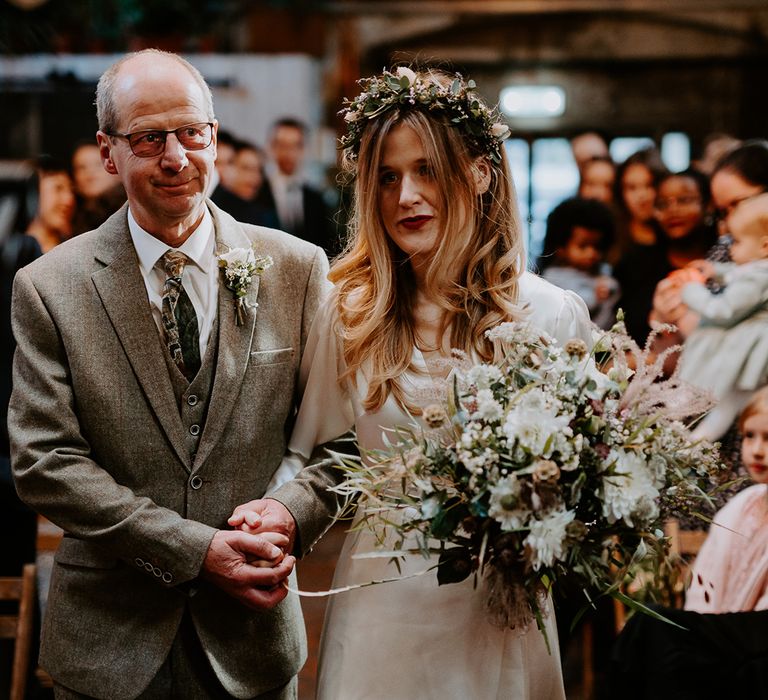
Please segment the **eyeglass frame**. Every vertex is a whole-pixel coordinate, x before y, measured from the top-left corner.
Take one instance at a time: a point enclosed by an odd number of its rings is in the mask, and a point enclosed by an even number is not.
[[[161,155],[165,149],[167,141],[168,134],[174,133],[181,146],[187,151],[196,151],[203,150],[209,147],[213,141],[214,127],[215,122],[193,122],[170,130],[152,129],[146,129],[125,134],[112,132],[104,132],[107,136],[125,138],[132,152],[136,157],[143,158],[152,158]],[[176,132],[186,128],[199,125],[206,125],[209,129],[209,140],[205,145],[193,148],[189,148],[184,145]],[[149,133],[162,134],[162,147],[157,153],[145,155],[137,154],[131,141],[131,137]]]

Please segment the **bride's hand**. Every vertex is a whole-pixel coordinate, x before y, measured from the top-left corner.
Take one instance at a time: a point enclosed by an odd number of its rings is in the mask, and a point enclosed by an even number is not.
[[[296,531],[296,523],[290,511],[280,502],[273,499],[265,498],[251,501],[236,507],[227,522],[232,527],[251,534],[259,534],[274,533],[284,536],[287,540],[286,546],[282,548],[287,552],[291,552],[294,544]]]

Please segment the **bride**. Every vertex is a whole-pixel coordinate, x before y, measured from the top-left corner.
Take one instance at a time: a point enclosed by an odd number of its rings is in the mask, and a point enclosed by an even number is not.
[[[361,82],[364,90],[346,109],[347,135],[342,139],[344,168],[354,177],[355,198],[350,243],[329,274],[334,287],[314,322],[302,362],[302,402],[285,460],[272,481],[278,488],[265,499],[240,506],[229,521],[235,527],[268,529],[282,518],[282,529],[292,535],[295,519],[300,549],[305,552],[321,531],[302,524],[324,509],[332,513],[336,503],[326,489],[341,473],[324,465],[304,467],[317,449],[354,427],[362,453],[383,446],[382,428],[409,424],[429,400],[429,387],[446,372],[444,359],[457,347],[477,359],[490,360],[493,351],[483,332],[503,321],[525,319],[563,342],[578,336],[590,343],[589,318],[581,299],[523,271],[524,254],[513,189],[502,142],[508,131],[461,78],[435,71],[419,72],[400,68]],[[565,698],[553,611],[544,619],[552,653],[539,630],[497,629],[486,618],[482,585],[473,591],[471,580],[438,587],[434,571],[411,579],[353,590],[330,598],[323,634],[317,695],[322,700],[361,700],[365,698],[503,699],[508,700]],[[359,531],[348,534],[335,576],[334,588],[399,575],[385,559],[355,557],[373,548],[372,537]],[[415,554],[400,565],[403,575],[423,570],[431,564]]]

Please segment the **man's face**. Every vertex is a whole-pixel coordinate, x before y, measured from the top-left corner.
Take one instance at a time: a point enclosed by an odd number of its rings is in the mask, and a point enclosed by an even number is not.
[[[271,142],[271,153],[273,159],[282,174],[290,176],[294,175],[301,165],[304,153],[304,143],[303,134],[300,129],[289,126],[278,126],[274,131]]]
[[[214,121],[212,141],[208,147],[200,150],[185,150],[174,133],[167,134],[164,148],[160,154],[152,157],[141,157],[134,155],[126,138],[105,135],[102,131],[97,134],[106,170],[120,174],[132,212],[141,227],[161,239],[168,235],[177,236],[184,232],[191,232],[203,216],[206,196],[216,157],[216,125]],[[128,134],[146,130],[174,130],[183,126],[211,121],[201,88],[186,68],[172,59],[154,56],[138,56],[123,65],[116,79],[114,98],[118,116],[117,133]]]

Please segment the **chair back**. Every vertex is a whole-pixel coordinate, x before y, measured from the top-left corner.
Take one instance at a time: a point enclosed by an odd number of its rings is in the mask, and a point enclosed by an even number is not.
[[[36,568],[34,564],[26,564],[21,577],[0,577],[0,600],[18,602],[17,613],[0,615],[0,638],[15,640],[9,700],[24,700],[30,661],[30,654],[33,630]]]

